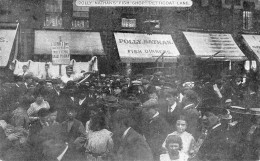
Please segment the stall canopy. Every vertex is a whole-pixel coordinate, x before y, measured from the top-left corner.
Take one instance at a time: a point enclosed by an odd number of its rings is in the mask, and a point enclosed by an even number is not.
[[[16,36],[17,29],[0,29],[0,67],[6,67],[10,59],[11,55],[11,53],[13,46],[16,46],[14,41]],[[12,57],[11,59],[13,59]]]
[[[243,53],[232,38],[231,34],[217,33],[208,33],[188,32],[183,32],[191,47],[197,57],[208,59],[208,58],[212,58],[216,60],[235,60],[239,61],[247,59]]]
[[[35,33],[35,51],[34,49],[35,54],[52,54],[52,50],[51,49],[52,43],[60,42],[61,41],[67,43],[69,47],[71,56],[72,55],[104,55],[104,52],[101,40],[100,33],[96,32],[74,32],[60,31],[36,30]]]
[[[242,36],[244,40],[245,44],[247,44],[247,47],[248,45],[250,49],[254,52],[257,57],[258,60],[260,60],[260,35],[242,35]]]
[[[176,62],[178,55],[179,57],[179,52],[176,47],[172,39],[171,35],[154,34],[152,35],[143,34],[125,33],[114,33],[120,58],[122,62],[131,63],[138,63],[155,62],[157,58],[162,55],[164,56],[158,60],[160,61],[169,62]]]

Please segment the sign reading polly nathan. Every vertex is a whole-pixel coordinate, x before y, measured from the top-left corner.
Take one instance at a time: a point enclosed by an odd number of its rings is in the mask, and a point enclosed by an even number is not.
[[[192,5],[192,1],[190,0],[76,0],[76,5],[79,6],[87,6],[91,7],[96,6],[103,7],[101,6],[108,7],[118,7],[123,6],[142,7],[191,7]]]
[[[68,43],[62,42],[55,42],[57,43],[52,43],[52,63],[55,64],[69,64],[70,62],[70,52],[69,48]]]
[[[165,59],[177,57],[179,54],[179,52],[176,47],[172,39],[171,35],[154,34],[152,35],[143,34],[121,33],[114,33],[118,49],[119,54],[121,59],[126,59],[129,61],[135,59],[142,59],[145,61],[150,60],[150,63],[151,62],[157,59],[160,55],[164,53],[164,57]]]

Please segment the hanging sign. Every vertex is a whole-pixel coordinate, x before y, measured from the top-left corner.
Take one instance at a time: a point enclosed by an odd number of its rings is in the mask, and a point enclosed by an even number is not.
[[[76,6],[80,6],[97,7],[124,7],[128,6],[133,7],[191,7],[192,5],[192,1],[190,0],[76,0]]]
[[[54,42],[56,43],[52,43],[52,63],[55,64],[69,64],[70,62],[70,52],[68,43],[62,42]]]

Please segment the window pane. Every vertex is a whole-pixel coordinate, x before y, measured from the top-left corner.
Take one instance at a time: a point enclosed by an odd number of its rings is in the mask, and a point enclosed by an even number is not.
[[[62,0],[45,0],[45,11],[48,12],[62,12]]]
[[[45,17],[45,21],[44,26],[47,27],[62,27],[62,17],[60,15],[52,14],[46,14]]]
[[[72,21],[72,28],[79,29],[84,29],[89,28],[89,20],[75,19]]]
[[[135,28],[136,26],[136,19],[132,19],[122,18],[122,27],[125,28]]]
[[[253,13],[250,11],[243,11],[243,29],[248,30],[253,28]]]

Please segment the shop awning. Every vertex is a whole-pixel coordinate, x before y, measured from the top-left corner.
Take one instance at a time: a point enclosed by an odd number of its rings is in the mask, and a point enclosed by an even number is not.
[[[178,56],[180,55],[172,39],[171,35],[155,34],[150,35],[146,34],[124,33],[114,33],[120,58],[122,62],[138,63],[155,62],[157,58],[163,54],[163,60],[165,62],[176,62]],[[161,63],[162,59],[159,59]]]
[[[243,34],[242,36],[245,42],[250,49],[254,52],[258,59],[259,61],[260,59],[260,35],[245,35]]]
[[[104,55],[104,52],[101,40],[100,33],[98,32],[78,32],[60,31],[36,30],[35,33],[35,48],[34,53],[37,54],[52,54],[51,46],[53,42],[54,43],[61,41],[67,43],[68,43],[71,55]]]
[[[194,52],[196,56],[201,58],[204,59],[212,58],[216,60],[238,60],[238,61],[247,59],[243,53],[237,45],[231,35],[232,34],[216,33],[209,33],[189,32],[183,32],[190,45]]]
[[[14,45],[14,41],[16,36],[16,31],[18,30],[14,29],[0,29],[0,67],[4,67],[7,66],[8,62],[10,58],[11,52]],[[12,57],[11,59],[13,59]]]

